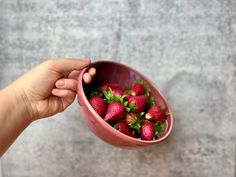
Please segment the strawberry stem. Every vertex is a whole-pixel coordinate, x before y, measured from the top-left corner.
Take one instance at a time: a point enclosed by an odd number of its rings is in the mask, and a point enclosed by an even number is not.
[[[119,125],[115,125],[114,127],[117,131],[118,130],[120,129]]]
[[[140,115],[141,118],[145,118],[144,117],[145,112],[141,112]]]
[[[129,113],[131,110],[129,107],[125,107],[126,111]]]
[[[153,96],[149,96],[148,99],[148,104],[147,102],[148,107],[151,107],[156,105],[155,100],[154,102],[154,97]]]
[[[147,96],[150,96],[150,89],[147,83],[143,80],[139,80],[138,83],[143,85],[145,92]]]
[[[129,107],[131,112],[134,112],[137,108],[135,103],[133,102],[132,102],[127,106]]]
[[[118,97],[114,96],[114,95],[111,88],[109,87],[107,91],[103,91],[103,92],[105,99],[106,104],[109,104],[113,102],[119,102],[123,104],[124,102],[125,95],[122,95]]]
[[[155,130],[154,138],[157,139],[158,139],[162,132],[163,133],[165,131],[166,127],[166,122],[162,122],[161,124],[157,124],[157,122],[154,126]]]
[[[128,105],[128,101],[125,101],[123,105],[126,106]]]
[[[90,93],[89,96],[91,98],[95,96],[99,97],[103,97],[103,93],[100,89],[96,89]]]
[[[131,125],[127,125],[130,126],[128,127],[134,130],[139,134],[140,134],[141,124],[140,126],[140,121],[139,120],[135,120]]]

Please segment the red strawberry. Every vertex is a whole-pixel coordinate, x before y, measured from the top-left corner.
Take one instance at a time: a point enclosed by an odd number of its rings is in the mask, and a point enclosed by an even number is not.
[[[164,121],[166,118],[165,112],[158,106],[153,106],[155,107],[152,107],[146,112],[145,117],[146,119],[156,121]]]
[[[131,131],[125,123],[119,122],[115,124],[114,127],[114,128],[123,133],[131,137],[135,137],[132,133]]]
[[[140,119],[141,119],[138,114],[134,113],[130,113],[126,116],[126,120],[125,118],[124,123],[128,125],[128,127],[132,129],[133,130],[134,130],[138,133],[140,133],[140,127],[141,129],[140,123]]]
[[[142,95],[138,96],[133,96],[129,98],[128,103],[130,107],[133,107],[133,103],[136,108],[134,111],[136,113],[142,113],[140,112],[144,111],[145,108],[147,103],[147,96],[145,95]]]
[[[142,84],[138,83],[137,83],[132,87],[131,92],[131,94],[132,96],[136,96],[145,94],[145,90]]]
[[[118,84],[116,83],[109,82],[111,83],[104,83],[101,85],[101,89],[104,90],[108,90],[109,86],[112,90],[114,89],[118,89]]]
[[[124,89],[123,92],[124,95],[129,95],[129,90],[128,89]]]
[[[136,121],[140,119],[139,115],[135,113],[130,113],[128,114],[127,115],[125,121],[124,119],[124,123],[125,123],[130,126],[133,126],[131,125],[135,124]]]
[[[126,119],[124,121],[125,124],[129,125],[129,126],[134,124],[136,122],[137,118],[135,113],[129,113],[128,115],[127,113]]]
[[[107,110],[106,114],[104,118],[105,121],[109,123],[121,120],[125,118],[126,112],[125,107],[119,102],[113,102],[109,104]]]
[[[117,97],[121,96],[123,94],[121,90],[119,89],[116,89],[112,90],[113,95]]]
[[[103,99],[99,97],[93,97],[89,99],[89,102],[95,111],[97,112],[99,116],[103,117],[105,114],[107,109],[107,105],[105,104],[104,99]]]
[[[154,124],[152,122],[148,121],[144,122],[142,125],[141,123],[141,128],[140,133],[142,141],[143,140],[153,140],[153,139],[155,132]]]

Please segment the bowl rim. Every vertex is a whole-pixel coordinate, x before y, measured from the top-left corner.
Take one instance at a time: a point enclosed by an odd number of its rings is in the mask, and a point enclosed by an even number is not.
[[[167,100],[162,93],[158,87],[154,83],[141,73],[127,65],[121,63],[115,62],[117,61],[105,60],[104,59],[102,60],[96,61],[92,63],[87,67],[82,70],[79,75],[78,79],[77,88],[83,93],[79,96],[82,96],[82,98],[77,98],[78,102],[80,102],[79,99],[85,100],[84,101],[85,105],[88,106],[89,111],[92,113],[95,118],[111,131],[115,133],[118,137],[123,136],[124,138],[128,138],[130,142],[136,143],[155,144],[164,140],[171,134],[173,127],[174,119],[172,110]],[[83,87],[83,75],[85,72],[86,71],[95,64],[99,64],[97,63],[108,63],[123,66],[121,67],[125,67],[129,70],[131,70],[139,75],[152,85],[156,90],[159,93],[168,109],[170,118],[169,117],[170,121],[167,124],[167,128],[168,130],[162,137],[155,140],[147,141],[149,140],[144,140],[133,138],[129,136],[122,133],[115,129],[111,126],[101,117],[100,117],[92,107],[89,102],[85,94]]]

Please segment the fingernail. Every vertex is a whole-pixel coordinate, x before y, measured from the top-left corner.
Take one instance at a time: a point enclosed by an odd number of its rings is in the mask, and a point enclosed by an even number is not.
[[[57,82],[57,86],[61,87],[64,86],[64,80],[60,80]]]

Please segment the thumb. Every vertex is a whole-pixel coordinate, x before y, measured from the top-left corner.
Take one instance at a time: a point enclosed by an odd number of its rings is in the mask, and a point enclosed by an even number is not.
[[[90,66],[91,60],[87,59],[84,60],[80,59],[62,58],[64,59],[52,59],[47,62],[49,62],[49,66],[51,67],[50,69],[54,70],[54,71],[62,73],[68,73],[74,70],[80,70],[88,66],[89,64]]]

